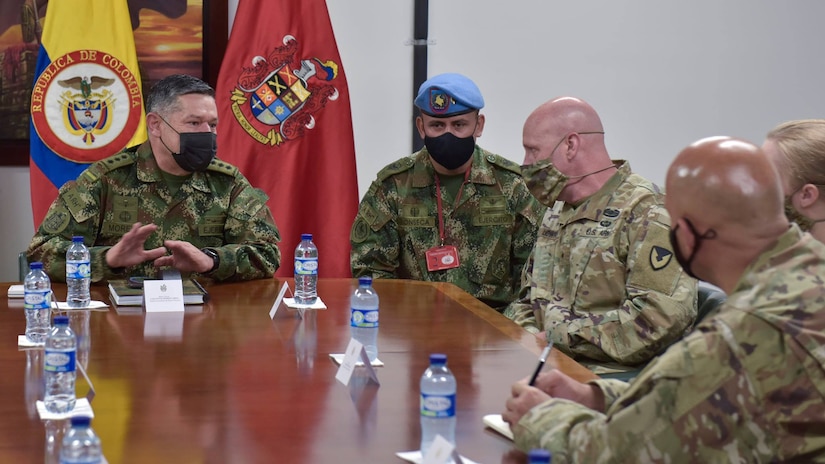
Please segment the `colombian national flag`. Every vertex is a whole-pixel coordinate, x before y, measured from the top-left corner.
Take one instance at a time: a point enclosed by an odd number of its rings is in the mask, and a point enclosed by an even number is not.
[[[114,154],[125,148],[143,142],[146,138],[142,92],[132,28],[126,0],[65,0],[48,3],[31,100],[30,147],[30,177],[35,230],[39,226],[58,190],[66,182],[75,179],[89,164]]]

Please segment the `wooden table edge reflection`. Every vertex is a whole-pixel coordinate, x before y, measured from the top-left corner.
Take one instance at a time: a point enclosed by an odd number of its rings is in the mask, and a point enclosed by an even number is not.
[[[511,384],[530,375],[545,343],[452,284],[397,280],[375,280],[380,300],[379,357],[386,365],[378,369],[379,387],[356,374],[348,387],[334,381],[337,366],[329,360],[329,353],[342,353],[349,339],[349,296],[357,285],[357,279],[319,279],[318,292],[329,309],[304,313],[304,317],[282,305],[272,320],[268,314],[283,280],[266,279],[249,282],[206,284],[211,301],[151,329],[145,311],[111,306],[108,311],[73,311],[86,351],[78,354],[96,388],[93,425],[103,441],[104,454],[110,464],[152,462],[242,463],[273,462],[402,462],[393,453],[417,449],[420,432],[418,421],[418,382],[430,352],[445,352],[458,381],[456,442],[460,453],[479,463],[507,462],[513,443],[482,425],[482,416],[501,412]],[[56,462],[54,445],[49,450],[49,437],[31,404],[42,392],[42,377],[37,374],[37,353],[12,348],[11,341],[26,328],[21,300],[8,300],[0,315],[0,330],[7,342],[0,345],[0,365],[5,377],[0,386],[2,398],[0,432],[0,462],[35,462]],[[582,381],[596,377],[591,372],[555,349],[547,363]],[[93,285],[92,299],[110,302],[105,285]],[[54,284],[56,299],[65,300],[65,284]]]

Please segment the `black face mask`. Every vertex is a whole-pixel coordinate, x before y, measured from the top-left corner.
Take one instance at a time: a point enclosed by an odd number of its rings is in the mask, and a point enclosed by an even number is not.
[[[458,168],[465,164],[472,157],[475,147],[475,140],[472,135],[465,138],[459,138],[449,132],[447,132],[437,137],[431,137],[425,136],[424,141],[426,147],[433,160],[448,170],[453,170]]]
[[[160,139],[163,144],[171,153],[173,158],[180,167],[185,170],[191,172],[205,171],[208,166],[216,154],[216,135],[212,132],[179,132],[172,127],[165,119],[161,118],[168,126],[180,136],[179,153],[173,152],[165,143],[162,138]]]
[[[695,246],[693,252],[689,257],[685,257],[680,250],[676,236],[676,232],[678,225],[670,230],[669,236],[674,255],[677,261],[687,274],[695,279],[700,280],[693,272],[691,268],[692,263],[698,252],[703,240],[712,239],[716,238],[716,231],[712,229],[708,229],[704,234],[699,235],[692,223],[687,218],[683,218],[688,227],[688,231],[694,236],[695,242]]]

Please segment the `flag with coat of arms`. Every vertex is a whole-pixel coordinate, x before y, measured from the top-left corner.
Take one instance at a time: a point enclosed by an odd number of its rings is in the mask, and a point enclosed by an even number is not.
[[[74,179],[92,163],[112,155],[127,147],[141,143],[146,139],[142,91],[132,27],[126,0],[73,0],[49,2],[45,17],[30,104],[30,175],[32,208],[35,228],[39,226],[62,185]]]
[[[319,275],[323,277],[349,277],[350,230],[357,211],[358,191],[349,94],[325,0],[240,0],[220,72],[216,92],[220,123],[218,129],[218,157],[237,166],[253,185],[269,194],[269,204],[281,235],[281,249],[284,257],[291,257],[303,233],[311,233],[319,251]],[[282,265],[275,275],[292,276],[292,265]]]

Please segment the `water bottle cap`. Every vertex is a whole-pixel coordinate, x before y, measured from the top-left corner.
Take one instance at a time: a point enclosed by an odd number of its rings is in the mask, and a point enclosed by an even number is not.
[[[312,234],[308,234],[304,233],[306,234],[301,234],[301,240],[312,240],[313,236]]]
[[[91,421],[91,417],[82,415],[77,415],[79,416],[72,416],[71,419],[71,425],[74,426],[89,426]]]
[[[372,280],[372,278],[368,276],[362,276],[364,277],[359,277],[358,281],[360,286],[371,286]]]
[[[33,262],[31,263],[30,264],[30,269],[42,269],[43,267],[43,263],[41,262]]]
[[[54,325],[67,325],[69,324],[69,320],[68,316],[55,316],[54,319]]]
[[[542,449],[531,449],[528,455],[528,459],[530,463],[550,463],[551,454],[548,450]]]
[[[73,236],[72,238],[72,242],[75,243],[81,243],[84,241],[84,237],[82,236]]]
[[[446,364],[447,360],[447,355],[442,353],[432,353],[434,354],[430,354],[430,364],[440,365],[445,364]]]

